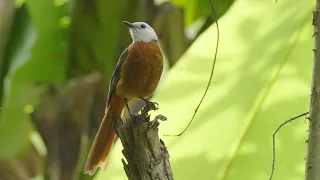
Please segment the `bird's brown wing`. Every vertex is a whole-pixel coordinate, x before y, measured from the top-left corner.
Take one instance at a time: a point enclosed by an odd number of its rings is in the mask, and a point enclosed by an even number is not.
[[[129,53],[128,48],[126,48],[121,54],[114,71],[112,75],[111,80],[109,86],[109,91],[107,101],[107,108],[110,104],[111,100],[111,98],[115,89],[120,78],[120,74],[121,68],[127,57]]]

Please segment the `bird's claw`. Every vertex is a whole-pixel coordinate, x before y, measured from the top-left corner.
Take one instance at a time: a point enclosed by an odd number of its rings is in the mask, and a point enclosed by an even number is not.
[[[159,108],[159,104],[157,102],[153,102],[149,101],[147,103],[146,101],[146,106],[151,110],[158,110]]]
[[[139,99],[142,99],[145,103],[145,108],[144,106],[145,111],[156,110],[160,109],[159,108],[159,104],[156,102],[152,102],[146,99],[142,98]]]
[[[130,113],[128,113],[131,119],[132,118],[133,118],[134,115]]]
[[[158,110],[159,108],[159,107],[158,103],[154,102],[146,101],[146,103],[143,109],[143,112],[147,112],[151,110]]]
[[[159,108],[159,104],[156,102],[152,102],[147,100],[143,100],[145,101],[145,105],[141,112],[143,113],[141,114],[147,114],[149,111],[154,110],[158,110]]]

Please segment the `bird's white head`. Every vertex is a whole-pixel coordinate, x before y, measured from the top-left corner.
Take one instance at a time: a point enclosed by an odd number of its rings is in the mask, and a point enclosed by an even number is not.
[[[143,42],[147,42],[154,41],[152,40],[158,41],[158,38],[153,28],[146,23],[144,22],[137,22],[131,23],[126,21],[122,21],[129,27],[129,29],[133,42],[141,41]]]

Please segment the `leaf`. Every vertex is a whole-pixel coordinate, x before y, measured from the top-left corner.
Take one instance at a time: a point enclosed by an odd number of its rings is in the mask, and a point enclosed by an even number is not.
[[[0,115],[0,143],[4,145],[0,150],[0,159],[10,158],[21,151],[25,147],[28,140],[27,134],[30,132],[31,128],[30,124],[23,113],[23,104],[20,104],[24,93],[28,93],[20,91],[20,93],[18,92],[20,88],[24,88],[21,84],[19,88],[18,88],[11,87],[14,85],[9,77],[9,74],[13,74],[19,66],[25,62],[29,56],[30,56],[28,52],[31,48],[35,40],[35,32],[34,28],[30,22],[27,12],[25,7],[21,7],[17,12],[13,27],[11,28],[13,29],[8,48],[8,57],[7,59],[10,63],[10,69],[8,74],[5,80],[4,87],[4,97],[2,103],[3,108]],[[16,108],[20,109],[18,113],[16,113]],[[16,96],[16,99],[13,98]]]
[[[212,12],[211,11],[210,4],[209,0],[171,0],[171,2],[177,6],[181,7],[184,9],[185,13],[185,22],[186,24],[190,24],[197,20],[198,19],[204,17],[211,17]],[[235,0],[215,0],[214,2],[213,0],[215,10],[219,18],[221,16],[227,11],[234,1]]]
[[[232,180],[264,180],[269,178],[272,159],[272,134],[279,124],[290,118],[308,110],[313,55],[312,50],[313,45],[311,19],[312,8],[314,4],[310,1],[281,0],[277,3],[273,1],[263,1],[244,0],[236,1],[230,9],[219,21],[221,37],[217,64],[211,87],[194,121],[184,135],[180,137],[162,137],[168,148],[169,153],[175,179]],[[159,103],[161,109],[154,114],[162,114],[168,117],[168,122],[162,122],[160,126],[161,134],[175,134],[179,132],[187,125],[202,95],[209,76],[214,54],[216,39],[216,27],[213,25],[204,33],[196,41],[171,70],[161,86],[157,95],[153,100]],[[286,179],[295,180],[302,179],[304,175],[305,142],[307,126],[302,118],[283,128],[277,136],[277,156],[274,179]],[[111,156],[111,160],[107,172],[100,171],[95,179],[126,179],[121,161],[121,144],[117,142]]]
[[[27,8],[24,6],[20,8],[13,27],[13,31],[9,46],[8,60],[10,63],[9,71],[5,79],[4,91],[4,97],[2,102],[3,108],[0,118],[0,144],[4,145],[0,150],[0,159],[8,159],[18,155],[25,147],[29,141],[29,136],[33,129],[29,117],[37,103],[41,100],[41,96],[46,88],[41,84],[61,82],[65,79],[66,71],[67,58],[66,54],[67,50],[66,41],[67,29],[59,28],[59,20],[65,13],[62,7],[54,7],[51,0],[31,0],[26,2]],[[43,12],[47,12],[44,17]]]
[[[15,0],[15,3],[16,7],[21,7],[25,2],[25,0]]]

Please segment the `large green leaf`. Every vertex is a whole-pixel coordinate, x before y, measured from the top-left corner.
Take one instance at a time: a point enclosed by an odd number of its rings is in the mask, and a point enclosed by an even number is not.
[[[19,151],[25,146],[28,139],[26,135],[30,131],[31,127],[23,112],[24,101],[22,104],[20,104],[25,98],[23,98],[24,94],[28,94],[31,92],[21,91],[24,85],[20,85],[20,88],[16,88],[12,87],[13,86],[19,87],[19,84],[14,85],[12,79],[9,74],[13,74],[20,66],[26,62],[30,55],[29,52],[31,48],[35,41],[36,37],[34,26],[32,25],[28,16],[26,8],[22,6],[17,12],[12,30],[8,51],[8,55],[7,59],[10,63],[10,69],[8,74],[6,77],[4,87],[4,97],[2,103],[3,108],[0,115],[0,142],[5,145],[0,150],[0,158],[10,158]],[[15,112],[19,109],[18,113]]]
[[[56,7],[51,0],[30,0],[26,2],[27,8],[23,7],[19,9],[13,28],[12,38],[10,40],[9,51],[7,59],[10,63],[9,71],[5,79],[4,96],[2,104],[3,108],[0,118],[0,144],[2,144],[0,151],[0,159],[11,158],[19,153],[25,147],[29,140],[29,135],[32,129],[29,117],[34,106],[39,102],[42,92],[46,89],[40,84],[47,83],[62,82],[65,78],[65,72],[67,56],[67,51],[66,40],[67,30],[59,25],[59,20],[66,12],[63,7]],[[45,11],[46,15],[42,15]]]
[[[207,96],[199,110],[194,122],[182,137],[162,137],[168,148],[175,179],[232,180],[263,180],[268,179],[271,168],[272,142],[272,134],[278,125],[291,117],[308,110],[311,75],[311,69],[313,56],[312,47],[312,32],[311,17],[313,5],[311,1],[282,0],[278,2],[270,1],[240,0],[235,2],[228,12],[220,20],[221,41],[216,69],[212,84]],[[161,134],[174,134],[180,132],[187,124],[205,88],[214,54],[216,35],[215,27],[211,26],[192,46],[169,73],[166,80],[154,100],[160,103],[160,113],[168,116],[168,121],[160,124]],[[277,136],[277,156],[274,179],[284,179],[297,180],[303,178],[304,170],[305,144],[307,126],[302,119],[286,126]],[[108,172],[100,172],[96,179],[126,179],[120,159],[122,146],[118,141],[113,150]]]

